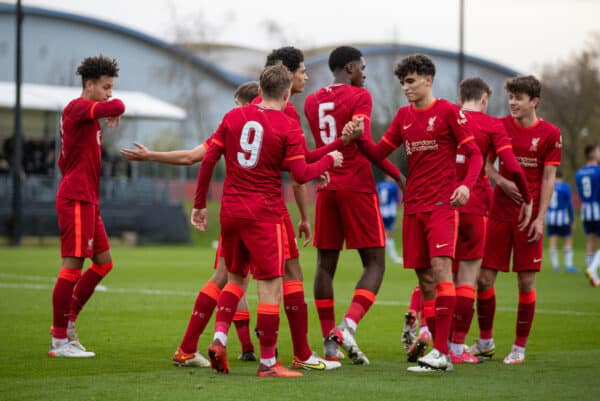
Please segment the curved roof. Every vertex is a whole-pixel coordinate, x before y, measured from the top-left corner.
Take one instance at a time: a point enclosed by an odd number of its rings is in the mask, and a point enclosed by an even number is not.
[[[183,58],[230,84],[236,86],[249,80],[248,77],[236,74],[225,70],[197,55],[179,46],[173,45],[155,37],[143,33],[117,24],[90,17],[59,11],[36,7],[24,6],[22,8],[25,19],[29,15],[44,17],[68,21],[90,26],[114,32],[143,42],[151,46],[156,47]],[[14,14],[16,11],[16,5],[10,4],[0,4],[0,14]]]
[[[458,58],[460,53],[444,50],[421,46],[393,44],[387,44],[381,45],[371,44],[362,46],[355,46],[360,49],[365,56],[372,55],[377,55],[393,53],[406,54],[422,53],[435,57]],[[481,58],[464,54],[465,62],[492,69],[509,76],[516,76],[521,74],[518,71],[503,65]],[[306,65],[321,63],[327,63],[329,56],[329,52],[306,59]]]

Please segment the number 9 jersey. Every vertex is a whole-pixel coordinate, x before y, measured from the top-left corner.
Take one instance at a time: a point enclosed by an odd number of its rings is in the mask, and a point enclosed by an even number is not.
[[[370,119],[372,108],[372,99],[370,94],[366,89],[345,84],[333,84],[324,87],[313,93],[306,98],[304,106],[304,111],[317,147],[328,145],[339,137],[345,124],[354,117],[363,117],[365,126],[363,137],[371,137],[370,124]],[[370,161],[364,156],[355,143],[351,143],[341,148],[344,159],[342,167],[330,170],[330,182],[323,190],[337,191],[341,190],[368,193],[375,193],[375,182]]]

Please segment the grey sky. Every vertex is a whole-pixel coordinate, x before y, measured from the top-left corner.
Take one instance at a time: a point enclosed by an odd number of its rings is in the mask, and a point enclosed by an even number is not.
[[[220,42],[237,44],[266,50],[286,43],[302,48],[332,44],[369,42],[396,42],[421,45],[454,51],[458,50],[458,0],[392,1],[388,0],[342,1],[307,0],[291,2],[264,0],[247,1],[167,0],[104,0],[97,2],[86,0],[23,0],[23,4],[56,9],[98,18],[129,27],[171,41],[176,37],[177,29],[196,32],[197,37]],[[600,32],[600,1],[592,0],[465,0],[466,10],[465,48],[467,53],[494,61],[525,72],[539,73],[541,65],[568,58],[573,52],[582,49],[590,40],[592,32]],[[266,20],[274,21],[284,29],[283,36],[267,35]]]

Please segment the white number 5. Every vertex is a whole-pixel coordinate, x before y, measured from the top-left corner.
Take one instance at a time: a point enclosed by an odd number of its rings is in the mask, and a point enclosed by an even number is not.
[[[249,121],[243,127],[240,139],[240,146],[244,152],[238,152],[237,157],[238,163],[245,168],[251,168],[255,167],[258,161],[260,151],[263,137],[263,128],[257,121]],[[254,134],[252,142],[249,141],[252,130]]]
[[[325,113],[329,111],[335,110],[335,106],[333,102],[327,102],[319,104],[319,122],[320,134],[322,142],[326,145],[331,143],[337,138],[336,122],[333,116]]]

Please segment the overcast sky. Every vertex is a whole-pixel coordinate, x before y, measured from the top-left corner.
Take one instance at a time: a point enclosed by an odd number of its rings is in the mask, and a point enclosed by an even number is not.
[[[196,39],[200,38],[268,50],[286,43],[303,48],[323,45],[368,42],[395,42],[420,45],[454,51],[458,50],[459,0],[366,0],[362,1],[312,0],[292,1],[250,0],[100,0],[22,0],[22,4],[50,8],[98,18],[132,28],[168,41],[174,41],[178,31],[194,32]],[[600,0],[465,0],[465,51],[469,54],[485,58],[525,72],[539,73],[541,65],[566,59],[572,53],[585,47],[593,32],[600,33]],[[269,20],[283,28],[283,35],[268,35]]]

